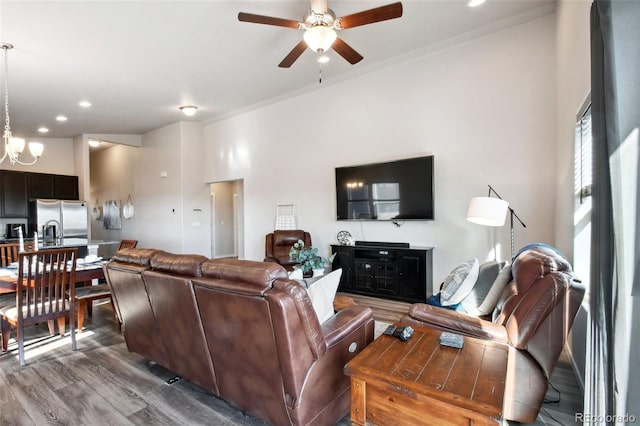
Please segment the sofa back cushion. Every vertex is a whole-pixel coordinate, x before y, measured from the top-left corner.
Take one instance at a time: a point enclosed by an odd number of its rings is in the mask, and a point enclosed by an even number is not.
[[[227,290],[245,294],[262,294],[272,287],[274,280],[280,278],[287,278],[287,271],[281,266],[274,263],[243,260],[227,259],[216,259],[207,261],[202,264],[202,278],[209,278],[217,280],[216,286]]]
[[[209,390],[217,396],[218,390],[213,364],[206,344],[199,314],[192,287],[192,276],[180,275],[165,272],[165,268],[161,267],[143,272],[145,284],[157,327],[157,334],[161,337],[167,354],[165,367],[180,376]],[[194,273],[200,267],[196,257],[181,255],[172,255],[176,257],[176,262],[160,262],[161,265],[171,265],[166,269],[171,272],[180,271],[187,271]]]
[[[148,270],[151,256],[155,250],[135,249],[126,249],[139,251],[122,255],[123,249],[107,263],[104,268],[106,279],[111,291],[118,315],[123,324],[123,333],[129,351],[137,353],[164,366],[168,365],[165,349],[157,327],[146,289],[144,279],[142,275],[143,271]],[[131,259],[131,263],[126,262]]]
[[[150,262],[152,269],[159,272],[165,272],[171,274],[193,277],[198,277],[202,275],[201,270],[201,264],[208,260],[205,256],[186,254],[174,254],[163,251],[159,251],[152,256]]]

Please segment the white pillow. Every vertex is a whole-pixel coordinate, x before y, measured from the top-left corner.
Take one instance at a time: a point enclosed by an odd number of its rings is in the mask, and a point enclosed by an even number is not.
[[[322,276],[308,285],[307,291],[311,300],[319,322],[323,323],[334,315],[334,306],[333,304],[342,273],[342,269],[338,269],[328,274]]]
[[[454,268],[449,275],[445,278],[442,289],[440,293],[440,301],[441,305],[446,306],[454,305],[460,302],[470,293],[474,286],[478,277],[479,269],[479,262],[477,258],[463,263]]]
[[[504,289],[511,280],[511,265],[507,264],[499,273],[482,303],[477,309],[477,312],[473,314],[478,316],[490,314],[494,309]]]

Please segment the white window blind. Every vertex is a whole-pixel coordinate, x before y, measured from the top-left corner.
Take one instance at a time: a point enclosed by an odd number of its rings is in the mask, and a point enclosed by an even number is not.
[[[575,193],[582,204],[586,198],[591,196],[592,186],[592,151],[591,106],[589,105],[576,124],[575,135],[575,155],[574,162],[575,184]]]

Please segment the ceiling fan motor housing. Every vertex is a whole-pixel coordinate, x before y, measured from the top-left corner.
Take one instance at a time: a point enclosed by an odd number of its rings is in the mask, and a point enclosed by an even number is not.
[[[333,27],[336,20],[335,13],[331,9],[327,9],[326,13],[318,13],[311,9],[309,9],[303,18],[304,25],[307,29],[316,26],[321,25],[319,26]]]

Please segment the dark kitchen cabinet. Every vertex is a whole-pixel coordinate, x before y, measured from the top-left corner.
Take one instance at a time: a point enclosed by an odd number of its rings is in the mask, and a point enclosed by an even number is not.
[[[28,216],[28,202],[27,177],[25,173],[8,171],[2,171],[0,176],[2,195],[2,200],[1,204],[2,216],[11,218],[18,217],[23,218]]]
[[[338,291],[409,302],[425,302],[432,285],[432,247],[418,248],[400,247],[391,245],[387,246],[377,242],[375,246],[360,245],[352,246],[332,245],[332,252],[336,254],[333,263],[333,269],[342,268],[343,271]]]
[[[41,198],[50,199],[55,198],[54,193],[54,182],[53,175],[47,174],[33,173],[29,173],[29,199]]]
[[[34,173],[29,173],[29,199],[43,198],[52,199],[79,200],[78,177],[76,176]]]
[[[29,201],[38,198],[73,200],[79,200],[79,194],[78,177],[74,176],[50,174],[7,171],[0,171],[0,211],[1,217],[14,218],[28,218],[29,212]]]
[[[57,175],[53,175],[54,183],[54,198],[58,199],[69,200],[79,200],[78,178],[77,176]]]

